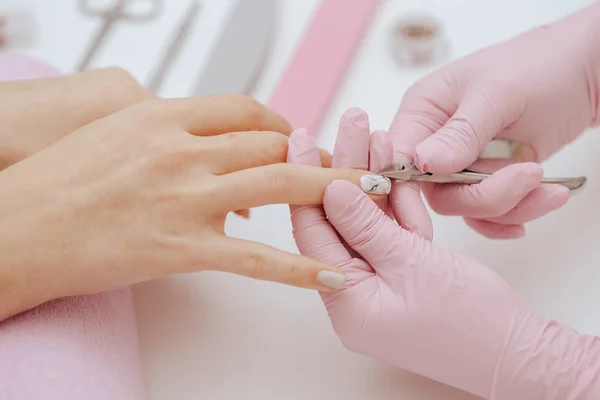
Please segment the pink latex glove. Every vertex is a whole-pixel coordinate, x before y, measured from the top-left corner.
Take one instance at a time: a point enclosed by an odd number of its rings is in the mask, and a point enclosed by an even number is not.
[[[395,149],[395,162],[414,162],[423,171],[438,173],[452,173],[468,167],[475,162],[489,141],[494,138],[514,140],[523,144],[510,161],[542,161],[579,136],[584,129],[597,122],[598,114],[600,43],[600,2],[551,25],[531,30],[512,39],[477,52],[445,66],[418,82],[407,91],[390,129]],[[524,192],[515,188],[516,169],[497,173],[497,185],[475,187],[423,184],[422,189],[432,209],[441,214],[463,216],[471,227],[489,238],[511,238],[524,236],[524,224],[564,205],[568,199],[568,190],[556,185],[541,185]],[[396,214],[402,226],[431,239],[432,232],[431,221],[419,194],[419,185],[396,183],[392,191]],[[479,162],[469,168],[491,173],[509,162]]]
[[[359,189],[342,181],[336,181],[327,188],[323,206],[291,207],[295,239],[302,254],[342,268],[346,274],[346,288],[338,293],[322,295],[334,328],[347,348],[488,399],[501,400],[571,400],[600,398],[600,339],[581,335],[570,328],[536,315],[522,304],[514,292],[496,273],[472,259],[454,253],[400,227]],[[357,120],[364,122],[357,110],[350,110],[342,119],[333,161],[336,166],[363,168],[380,164],[392,155],[377,145],[368,148],[368,130],[355,128]],[[300,129],[290,136],[288,162],[319,166],[318,147],[310,135]],[[372,144],[378,143],[378,134],[371,137]]]

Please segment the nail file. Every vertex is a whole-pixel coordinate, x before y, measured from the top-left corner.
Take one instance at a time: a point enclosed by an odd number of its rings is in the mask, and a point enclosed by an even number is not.
[[[194,95],[251,94],[264,68],[265,61],[267,60],[273,34],[277,7],[277,0],[238,0],[235,5],[222,33],[214,47],[205,70],[194,90]]]
[[[312,135],[316,135],[330,105],[357,50],[361,44],[362,39],[382,0],[323,0],[319,6],[291,61],[288,65],[268,103],[269,107],[280,114],[289,121],[293,128],[307,128]]]

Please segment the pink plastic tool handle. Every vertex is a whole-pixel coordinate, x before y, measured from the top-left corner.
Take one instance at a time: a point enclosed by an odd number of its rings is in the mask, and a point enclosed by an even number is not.
[[[370,22],[382,0],[323,0],[316,12],[313,19],[268,104],[274,110],[286,118],[294,128],[306,128],[315,136],[318,132],[323,119],[348,68]]]

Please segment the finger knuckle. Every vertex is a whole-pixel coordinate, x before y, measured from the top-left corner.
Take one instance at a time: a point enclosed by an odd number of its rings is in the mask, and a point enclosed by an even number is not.
[[[137,83],[136,79],[128,71],[121,67],[114,66],[112,67],[103,68],[101,71],[103,75],[113,80],[118,81],[121,83],[126,83],[128,82]]]
[[[164,100],[158,99],[147,99],[131,107],[131,113],[129,122],[139,126],[146,126],[150,125],[154,127],[159,122],[163,120],[166,112]]]
[[[116,100],[125,103],[130,104],[155,97],[138,82],[130,72],[120,67],[109,67],[101,70],[103,86],[104,86],[104,90],[114,92],[118,95]]]
[[[230,101],[234,102],[237,105],[241,107],[247,108],[251,108],[259,105],[258,104],[258,103],[255,99],[250,96],[246,94],[231,94],[233,95],[229,95]]]
[[[240,110],[242,110],[246,117],[250,130],[259,130],[263,125],[266,118],[266,109],[261,104],[251,97],[247,95],[241,94],[232,95],[231,101],[235,103]]]
[[[261,169],[262,171],[264,182],[268,182],[268,185],[272,193],[277,196],[289,190],[293,190],[290,184],[290,180],[288,179],[286,165],[284,164],[273,164]]]
[[[466,149],[477,149],[478,151],[482,151],[485,145],[482,139],[478,134],[472,123],[468,119],[461,117],[452,117],[449,121],[445,129],[446,133],[459,143]]]
[[[267,144],[271,150],[273,154],[287,154],[289,142],[288,137],[283,134],[276,132],[270,131],[261,132],[264,138],[261,142]]]
[[[268,260],[266,255],[260,252],[253,252],[248,255],[246,259],[246,265],[249,277],[254,278],[259,278],[267,276],[270,272]]]
[[[423,80],[419,80],[410,86],[406,91],[403,97],[404,102],[405,101],[413,99],[420,98],[422,95],[424,90],[428,87],[427,82],[428,81]]]

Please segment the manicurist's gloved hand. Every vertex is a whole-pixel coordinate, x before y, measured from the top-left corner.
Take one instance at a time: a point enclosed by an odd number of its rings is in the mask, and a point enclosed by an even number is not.
[[[359,189],[344,181],[335,181],[325,191],[324,206],[291,206],[294,234],[300,253],[321,262],[339,266],[346,274],[346,289],[335,293],[321,293],[333,326],[346,348],[488,399],[499,400],[588,400],[600,398],[600,339],[581,335],[572,329],[538,315],[528,309],[500,276],[475,260],[452,252],[404,229],[384,213],[385,201],[375,203]],[[370,154],[368,150],[368,131],[354,129],[346,121],[342,122],[332,162],[338,167],[367,168],[370,159],[372,168],[377,169],[383,158],[392,156],[379,143],[381,132],[371,136]],[[303,131],[295,131],[290,138],[288,161],[296,164],[319,165],[319,154],[314,139]],[[356,120],[357,111],[353,110],[349,115]]]
[[[600,3],[596,3],[582,11],[550,25],[534,29],[505,42],[484,49],[445,66],[418,82],[407,91],[390,129],[397,162],[414,162],[421,170],[434,173],[453,173],[472,165],[492,138],[515,140],[523,144],[515,153],[511,162],[526,161],[541,162],[580,135],[584,129],[597,122],[600,67]],[[564,205],[568,199],[568,190],[558,185],[544,185],[520,197],[512,188],[518,176],[508,171],[499,170],[496,179],[501,189],[513,196],[509,199],[497,192],[498,185],[482,190],[460,186],[421,184],[423,191],[431,207],[440,214],[464,216],[470,226],[484,235],[493,238],[512,238],[524,235],[524,224]],[[392,199],[400,223],[406,228],[428,238],[432,235],[431,221],[420,198],[418,183],[394,183]],[[507,162],[478,162],[470,168],[492,173]]]

